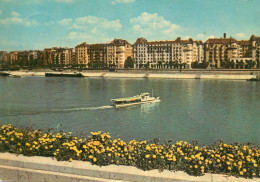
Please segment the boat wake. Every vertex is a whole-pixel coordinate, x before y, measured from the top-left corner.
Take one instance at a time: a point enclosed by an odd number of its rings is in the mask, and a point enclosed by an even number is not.
[[[96,110],[109,109],[114,107],[110,105],[108,105],[106,106],[92,107],[88,107],[78,108],[64,109],[57,110],[59,109],[55,110],[51,110],[54,112],[62,112],[71,111],[75,111],[90,110]]]

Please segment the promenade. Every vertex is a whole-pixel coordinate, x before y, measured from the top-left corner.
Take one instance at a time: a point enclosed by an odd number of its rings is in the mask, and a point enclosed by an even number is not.
[[[260,79],[260,70],[117,70],[114,72],[110,72],[106,70],[85,70],[81,72],[85,77],[93,77],[116,78],[157,78],[180,79],[215,79],[236,80]],[[22,77],[25,76],[45,76],[45,73],[66,74],[72,74],[76,71],[65,71],[59,72],[45,69],[47,70],[18,71],[14,71],[4,72],[10,74],[10,76]]]
[[[0,153],[0,181],[2,180],[7,182],[30,181],[39,181],[37,182],[46,181],[68,182],[98,181],[108,181],[112,182],[127,181],[150,182],[150,181],[157,182],[178,182],[183,181],[216,182],[255,182],[259,181],[259,178],[249,179],[244,178],[218,174],[212,174],[206,173],[205,175],[197,177],[195,176],[191,176],[181,171],[167,171],[159,172],[158,170],[144,171],[133,167],[112,165],[99,167],[88,162],[76,161],[69,162],[65,161],[57,161],[49,157],[29,157],[7,153]]]

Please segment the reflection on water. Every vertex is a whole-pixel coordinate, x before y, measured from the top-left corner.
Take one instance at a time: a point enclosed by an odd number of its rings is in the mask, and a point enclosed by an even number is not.
[[[126,140],[135,139],[139,140],[146,139],[151,139],[158,137],[162,139],[187,140],[197,139],[202,144],[210,144],[219,139],[223,139],[227,142],[246,142],[251,141],[260,145],[259,131],[260,131],[259,113],[260,103],[260,83],[241,81],[207,80],[200,80],[148,79],[116,78],[86,78],[82,79],[74,78],[56,78],[34,77],[26,77],[22,78],[0,78],[0,123],[11,123],[17,126],[28,126],[32,125],[37,128],[53,128],[60,124],[64,130],[73,130],[74,134],[82,132],[98,131],[99,130],[109,132],[115,137],[120,137]],[[144,92],[152,92],[153,89],[154,95],[160,96],[161,102],[155,103],[143,104],[131,107],[116,109],[111,106],[111,98],[117,98],[131,96]]]
[[[141,112],[144,112],[149,113],[156,109],[158,109],[158,104],[159,106],[160,102],[154,102],[152,103],[148,103],[139,105],[141,106]]]

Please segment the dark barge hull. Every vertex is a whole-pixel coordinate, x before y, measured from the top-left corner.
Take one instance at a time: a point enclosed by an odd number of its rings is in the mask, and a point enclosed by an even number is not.
[[[247,81],[260,81],[260,79],[254,78],[250,79],[247,79]]]
[[[0,71],[0,76],[10,76],[10,74],[9,73],[1,72]]]
[[[45,73],[45,77],[84,77],[84,75],[80,73],[69,74],[57,73]]]

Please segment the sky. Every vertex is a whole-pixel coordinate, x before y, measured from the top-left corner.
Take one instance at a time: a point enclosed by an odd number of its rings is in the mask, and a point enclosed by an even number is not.
[[[74,47],[82,42],[91,43],[104,43],[112,41],[115,38],[122,38],[133,44],[138,37],[145,37],[148,41],[161,40],[174,40],[178,37],[184,39],[191,38],[204,41],[210,38],[214,38],[223,37],[223,33],[227,33],[227,37],[232,37],[238,40],[244,40],[249,39],[252,34],[260,36],[260,0],[22,0],[0,0],[0,50],[10,51],[19,50],[33,50],[54,47]]]

